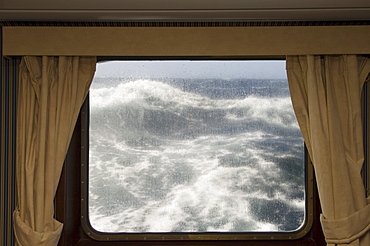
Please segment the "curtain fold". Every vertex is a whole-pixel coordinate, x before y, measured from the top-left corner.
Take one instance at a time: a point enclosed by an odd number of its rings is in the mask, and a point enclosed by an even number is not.
[[[363,149],[362,110],[361,96],[363,84],[370,71],[370,59],[354,55],[318,56],[310,55],[306,56],[287,56],[287,72],[293,106],[310,156],[314,166],[322,210],[321,221],[327,245],[351,245],[366,246],[370,245],[370,200],[366,199],[365,190],[361,176],[361,171],[364,159]]]
[[[17,245],[26,246],[44,245],[46,246],[57,245],[63,226],[62,224],[54,219],[54,198],[58,184],[64,160],[78,115],[81,106],[86,96],[95,72],[96,57],[48,57],[23,57],[20,67],[19,76],[17,118],[17,150],[16,161],[17,206],[13,215],[15,236]]]

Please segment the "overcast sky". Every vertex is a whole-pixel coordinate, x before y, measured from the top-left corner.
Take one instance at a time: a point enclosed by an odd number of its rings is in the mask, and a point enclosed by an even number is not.
[[[221,78],[225,79],[232,78],[268,79],[286,79],[285,61],[112,61],[108,62],[102,62],[98,64],[95,77],[117,77],[140,78],[161,78],[165,77],[172,78]]]

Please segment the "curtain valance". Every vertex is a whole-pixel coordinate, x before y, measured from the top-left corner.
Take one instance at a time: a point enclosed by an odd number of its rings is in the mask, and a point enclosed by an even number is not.
[[[320,54],[370,54],[370,26],[284,26],[220,27],[12,27],[3,27],[3,54],[7,56],[39,55],[98,56],[195,56],[218,57],[267,56],[280,56],[285,59],[285,55]]]

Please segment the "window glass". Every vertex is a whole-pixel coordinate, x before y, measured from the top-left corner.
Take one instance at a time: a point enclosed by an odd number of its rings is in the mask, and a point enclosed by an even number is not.
[[[90,103],[88,209],[90,224],[96,231],[109,233],[180,232],[290,232],[299,230],[305,222],[306,212],[304,145],[291,103],[284,61],[122,61],[100,63],[90,90]]]

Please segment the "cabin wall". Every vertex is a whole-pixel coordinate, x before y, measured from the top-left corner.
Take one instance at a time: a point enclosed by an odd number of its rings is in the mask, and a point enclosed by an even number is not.
[[[86,21],[133,21],[151,20],[155,21],[168,20],[172,21],[185,20],[199,21],[206,20],[257,20],[261,21],[272,20],[286,20],[295,21],[299,20],[318,21],[328,20],[332,21],[343,20],[349,21],[358,20],[369,20],[370,2],[367,0],[314,0],[306,1],[286,0],[282,1],[270,0],[250,0],[246,1],[236,0],[204,0],[200,1],[196,0],[159,0],[155,1],[149,0],[134,1],[130,0],[107,0],[103,1],[99,0],[60,1],[56,0],[35,0],[31,1],[17,0],[2,0],[0,3],[0,20],[17,20],[26,21],[30,20],[45,21],[55,20]]]
[[[1,88],[0,95],[0,120],[1,124],[0,133],[0,186],[0,201],[0,245],[13,245],[14,241],[12,221],[12,216],[15,206],[15,146],[16,124],[16,89],[17,71],[18,59],[10,59],[2,56],[0,50],[0,84]]]

